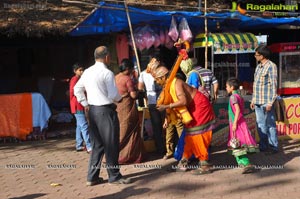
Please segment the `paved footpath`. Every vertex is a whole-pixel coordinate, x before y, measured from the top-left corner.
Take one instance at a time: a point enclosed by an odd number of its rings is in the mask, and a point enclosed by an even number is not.
[[[0,143],[0,180],[1,184],[0,199],[43,199],[47,198],[54,199],[119,199],[145,198],[150,199],[179,199],[183,198],[194,199],[204,198],[209,199],[243,199],[247,198],[252,199],[260,198],[283,199],[287,198],[300,199],[300,140],[281,141],[281,152],[271,156],[267,156],[263,153],[255,154],[250,157],[252,162],[260,168],[258,172],[250,174],[242,175],[241,169],[237,168],[232,156],[228,155],[223,148],[213,147],[212,162],[216,170],[211,174],[195,176],[188,172],[183,173],[174,172],[173,166],[177,163],[174,159],[165,160],[159,159],[152,154],[148,154],[148,160],[141,164],[121,166],[121,172],[127,177],[131,177],[134,183],[127,185],[108,185],[107,180],[107,174],[105,170],[101,170],[101,175],[106,181],[102,184],[91,187],[85,186],[87,168],[89,156],[86,152],[74,152],[75,138],[66,136],[59,138],[55,138],[39,141],[28,141],[20,143]]]

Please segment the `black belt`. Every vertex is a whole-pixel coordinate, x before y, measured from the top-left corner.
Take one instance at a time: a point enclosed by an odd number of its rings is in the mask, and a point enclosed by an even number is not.
[[[110,108],[115,110],[117,106],[113,103],[112,104],[100,105],[101,106],[91,105],[92,106],[104,108]]]

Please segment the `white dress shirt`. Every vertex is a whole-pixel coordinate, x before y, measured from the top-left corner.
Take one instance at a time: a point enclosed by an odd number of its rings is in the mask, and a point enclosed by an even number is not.
[[[149,72],[148,74],[145,70],[143,71],[142,71],[139,77],[138,81],[142,83],[144,83],[145,89],[147,94],[148,104],[156,104],[157,96],[155,85],[154,81],[155,81],[153,77]]]
[[[96,62],[95,64],[84,71],[81,77],[74,87],[74,94],[79,102],[84,106],[91,105],[99,106],[104,105],[111,104],[120,101],[122,98],[117,89],[115,79],[113,72],[109,70],[105,64],[101,62]]]

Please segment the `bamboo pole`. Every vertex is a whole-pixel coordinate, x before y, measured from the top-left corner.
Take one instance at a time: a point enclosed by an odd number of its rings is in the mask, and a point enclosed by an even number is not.
[[[126,1],[127,0],[124,0],[124,4],[125,8],[128,21],[129,28],[133,46],[136,58],[136,60],[138,68],[139,74],[141,74],[141,70],[139,58],[137,50],[134,36],[132,26],[130,17],[128,7]],[[145,97],[144,99],[144,105],[146,109],[147,107],[147,105]],[[144,119],[145,109],[143,109],[143,121],[144,123]],[[142,130],[143,132],[143,129]]]
[[[140,63],[137,50],[134,36],[132,26],[130,17],[127,4],[126,1],[127,0],[124,0],[124,4],[125,8],[128,21],[129,29],[130,29],[130,33],[131,37],[134,50],[136,58],[136,60],[138,68],[139,73],[140,75],[141,71]]]

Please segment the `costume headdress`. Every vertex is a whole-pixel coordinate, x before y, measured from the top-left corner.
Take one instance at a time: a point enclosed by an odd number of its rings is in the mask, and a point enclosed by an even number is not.
[[[152,58],[148,64],[147,67],[146,72],[149,73],[153,73],[157,67],[158,67],[160,63],[156,58]]]
[[[190,72],[192,70],[193,66],[193,60],[191,58],[187,58],[189,59],[183,60],[181,61],[180,66],[180,67],[183,73],[184,72],[186,74]]]
[[[159,67],[152,72],[152,76],[155,78],[158,78],[163,76],[167,74],[169,71],[166,67],[160,66],[162,67]]]

